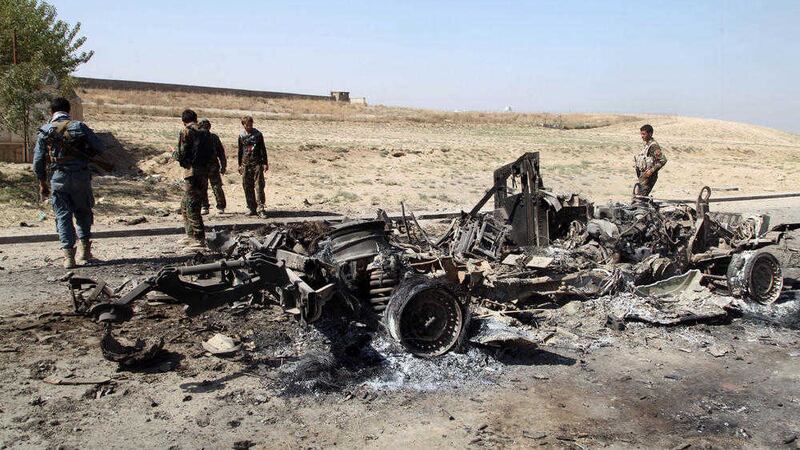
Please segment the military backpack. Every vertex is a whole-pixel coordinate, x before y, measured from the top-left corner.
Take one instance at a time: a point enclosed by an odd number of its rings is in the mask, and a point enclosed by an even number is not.
[[[86,136],[73,134],[69,129],[70,125],[76,121],[66,120],[54,123],[47,131],[41,130],[44,134],[47,151],[50,161],[56,163],[69,160],[78,159],[88,160],[95,156],[95,152],[88,147]]]

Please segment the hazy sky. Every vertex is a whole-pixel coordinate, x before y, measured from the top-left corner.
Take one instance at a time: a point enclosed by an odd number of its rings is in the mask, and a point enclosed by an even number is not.
[[[509,105],[517,111],[666,113],[717,118],[756,123],[800,133],[800,0],[742,1],[464,1],[249,1],[163,1],[53,0],[63,20],[82,22],[87,48],[95,50],[95,57],[77,73],[84,76],[321,94],[334,90],[349,90],[353,96],[366,96],[370,103],[466,110],[500,110]]]

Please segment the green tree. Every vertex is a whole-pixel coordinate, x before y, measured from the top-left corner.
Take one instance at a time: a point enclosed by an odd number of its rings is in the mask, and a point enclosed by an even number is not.
[[[53,6],[43,1],[33,0],[1,0],[0,5],[0,125],[13,132],[24,133],[29,123],[35,123],[41,120],[41,109],[35,106],[55,94],[67,94],[73,85],[71,75],[78,66],[90,60],[94,52],[80,50],[87,38],[79,36],[80,22],[72,26],[57,18],[57,11]],[[13,38],[16,34],[16,64],[14,64]]]

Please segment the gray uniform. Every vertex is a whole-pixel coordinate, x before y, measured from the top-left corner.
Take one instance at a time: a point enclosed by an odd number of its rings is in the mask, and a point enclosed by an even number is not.
[[[39,180],[46,180],[49,162],[51,201],[56,221],[56,228],[62,248],[69,249],[75,247],[76,239],[87,240],[91,239],[91,227],[93,223],[93,212],[94,200],[91,183],[91,172],[89,166],[89,160],[92,156],[101,154],[104,150],[104,144],[86,124],[80,121],[72,121],[67,113],[56,112],[50,122],[39,128],[34,152],[33,169]]]

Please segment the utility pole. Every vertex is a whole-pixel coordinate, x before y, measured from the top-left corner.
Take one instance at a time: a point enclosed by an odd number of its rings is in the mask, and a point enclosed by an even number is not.
[[[29,111],[26,106],[25,116],[23,119],[23,162],[29,162],[29,126],[28,119]],[[12,64],[16,65],[18,64],[17,47],[17,35],[16,30],[12,30]]]

